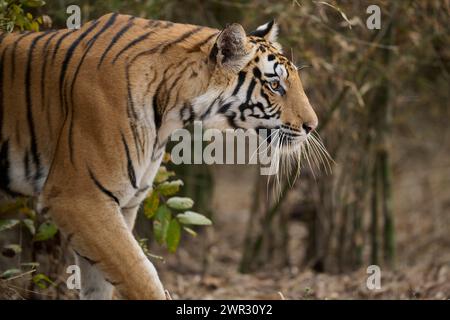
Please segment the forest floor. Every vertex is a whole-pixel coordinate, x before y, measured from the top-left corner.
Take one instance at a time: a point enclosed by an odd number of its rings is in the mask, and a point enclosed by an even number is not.
[[[450,264],[411,268],[407,272],[387,271],[382,273],[381,289],[372,291],[366,288],[367,273],[363,269],[344,275],[334,275],[318,273],[309,270],[301,272],[284,271],[268,272],[262,272],[254,274],[241,274],[234,271],[230,268],[228,272],[217,275],[176,274],[163,271],[163,282],[174,299],[266,299],[270,300],[285,299],[450,299],[450,283],[449,278]]]
[[[238,262],[236,251],[221,247],[211,264],[203,273],[197,259],[193,255],[189,260],[191,250],[182,250],[178,253],[178,257],[169,258],[163,265],[158,266],[163,283],[170,293],[173,299],[339,299],[450,299],[450,257],[443,255],[434,259],[427,259],[427,263],[417,264],[413,266],[400,265],[394,270],[381,270],[381,289],[369,290],[366,285],[368,276],[366,268],[343,274],[316,273],[310,269],[300,270],[294,267],[276,270],[262,271],[249,274],[238,273]]]
[[[248,274],[243,274],[238,272],[239,251],[232,249],[227,250],[225,246],[214,252],[213,257],[209,257],[208,267],[199,257],[201,250],[195,251],[191,241],[190,246],[183,246],[176,255],[165,255],[166,261],[154,261],[165,287],[174,299],[262,299],[266,300],[285,299],[442,299],[450,299],[450,260],[448,256],[442,255],[434,259],[426,259],[427,263],[418,264],[408,267],[399,265],[395,270],[381,270],[381,289],[375,290],[369,290],[366,284],[368,276],[365,268],[343,274],[318,273],[308,269],[301,270],[295,267],[280,269],[274,269]],[[67,277],[62,266],[71,264],[70,259],[61,264],[58,272],[48,275],[54,280],[56,285],[44,290],[34,288],[34,293],[30,292],[29,281],[24,281],[27,277],[8,282],[0,281],[0,299],[77,299],[78,295],[77,290],[68,290],[65,283]]]

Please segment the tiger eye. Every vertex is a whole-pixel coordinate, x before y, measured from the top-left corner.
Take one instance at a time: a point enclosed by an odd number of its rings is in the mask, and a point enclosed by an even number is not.
[[[272,81],[270,84],[272,89],[276,90],[278,89],[280,84],[279,85],[279,81]]]

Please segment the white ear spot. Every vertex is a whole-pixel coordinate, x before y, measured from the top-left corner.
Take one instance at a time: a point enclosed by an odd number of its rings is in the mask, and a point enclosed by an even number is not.
[[[276,43],[278,34],[279,28],[277,24],[276,24],[274,20],[273,19],[272,21],[260,26],[254,31],[249,34],[251,35],[263,38],[268,41],[272,43]]]

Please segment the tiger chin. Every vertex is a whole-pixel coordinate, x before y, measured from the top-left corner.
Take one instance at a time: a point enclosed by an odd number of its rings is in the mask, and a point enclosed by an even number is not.
[[[115,288],[122,299],[166,299],[165,293],[155,268],[143,253],[132,232],[138,208],[150,189],[163,155],[166,142],[173,131],[197,120],[214,128],[276,129],[284,139],[282,145],[294,153],[317,126],[318,120],[305,94],[295,65],[284,56],[276,39],[278,28],[274,22],[270,22],[247,34],[240,24],[230,24],[222,30],[164,21],[147,20],[119,14],[110,14],[85,24],[80,30],[57,30],[6,34],[0,32],[0,191],[11,196],[38,196],[39,211],[49,214],[69,241],[81,270],[81,299],[111,299]]]

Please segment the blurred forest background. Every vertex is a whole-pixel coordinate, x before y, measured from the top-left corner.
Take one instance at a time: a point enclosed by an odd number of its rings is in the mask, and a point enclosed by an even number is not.
[[[248,32],[275,17],[281,29],[280,38],[285,54],[297,64],[308,66],[300,71],[305,90],[319,117],[319,132],[334,161],[331,174],[303,168],[300,177],[292,188],[286,188],[279,202],[274,201],[266,189],[266,177],[260,176],[257,166],[231,165],[210,166],[196,165],[172,166],[185,183],[181,193],[194,199],[197,210],[213,219],[213,226],[200,229],[195,239],[184,234],[178,251],[172,255],[151,240],[148,247],[152,254],[163,258],[152,258],[167,288],[174,298],[233,298],[264,299],[367,298],[450,299],[450,115],[449,101],[450,59],[450,0],[365,1],[253,0],[186,0],[74,1],[52,0],[33,14],[50,16],[54,28],[64,28],[67,19],[66,8],[70,3],[81,6],[83,23],[112,11],[150,18],[222,28],[229,22],[240,22]],[[39,299],[76,298],[76,292],[67,290],[65,267],[73,262],[58,233],[53,239],[37,243],[13,257],[0,257],[0,268],[23,261],[40,261],[38,272],[47,275],[54,284],[45,289],[39,289],[39,281],[32,282],[23,290],[23,282],[8,292],[8,298],[35,298]],[[373,264],[380,265],[382,273],[381,289],[372,291],[366,288],[366,268]],[[368,6],[374,4],[381,8],[381,30],[369,30],[366,25]],[[135,232],[139,238],[152,238],[150,222],[140,215]],[[26,241],[24,231],[16,231],[23,246]]]

